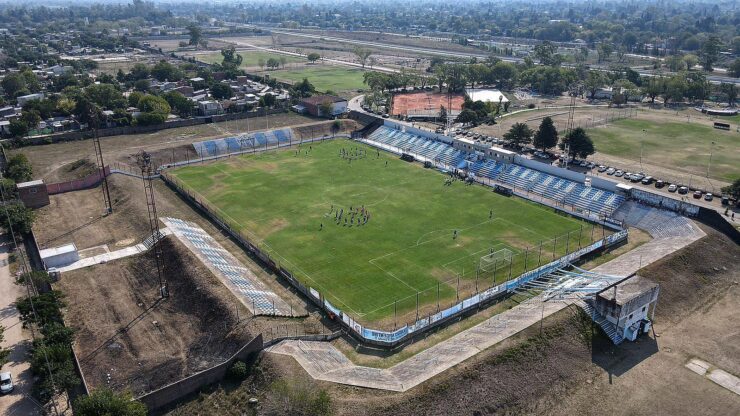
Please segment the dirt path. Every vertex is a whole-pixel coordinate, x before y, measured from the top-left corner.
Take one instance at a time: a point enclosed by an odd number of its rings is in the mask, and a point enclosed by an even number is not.
[[[5,329],[3,346],[12,348],[8,363],[1,368],[3,372],[7,371],[11,372],[15,386],[15,388],[11,394],[0,396],[0,415],[32,415],[41,414],[30,395],[33,381],[27,356],[31,343],[31,334],[23,330],[15,304],[17,298],[25,295],[24,287],[15,284],[10,272],[8,262],[8,253],[10,246],[5,235],[1,235],[0,239],[1,243],[0,248],[0,323]]]

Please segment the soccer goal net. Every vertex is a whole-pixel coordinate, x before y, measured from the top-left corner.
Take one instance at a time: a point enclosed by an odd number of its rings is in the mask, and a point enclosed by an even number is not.
[[[479,264],[479,269],[484,272],[493,271],[495,267],[500,266],[507,263],[511,261],[513,254],[511,250],[505,248],[500,250],[495,251],[480,257]]]

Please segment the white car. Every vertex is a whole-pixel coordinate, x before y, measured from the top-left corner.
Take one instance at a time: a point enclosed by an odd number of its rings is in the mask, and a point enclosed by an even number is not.
[[[14,386],[12,381],[12,377],[10,372],[3,372],[5,373],[0,373],[0,393],[5,394],[9,393],[13,390]]]
[[[614,175],[616,171],[614,168],[610,167],[611,168],[606,169],[606,174],[612,176],[610,175]]]
[[[617,170],[614,174],[614,176],[618,177],[622,177],[624,174],[625,173],[621,170]]]
[[[607,171],[608,168],[606,166],[602,165],[600,165],[597,170],[599,171],[597,172],[603,172]]]
[[[676,192],[676,191],[678,188],[676,184],[670,184],[668,188],[668,191],[671,192]]]

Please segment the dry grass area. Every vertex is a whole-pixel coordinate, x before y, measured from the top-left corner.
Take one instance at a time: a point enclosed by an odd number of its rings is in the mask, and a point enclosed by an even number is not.
[[[625,415],[684,414],[702,415],[737,414],[740,410],[737,396],[684,368],[684,362],[697,356],[735,374],[740,374],[740,334],[733,318],[738,312],[738,288],[740,249],[725,237],[712,230],[707,230],[708,236],[640,272],[662,284],[656,317],[657,337],[651,336],[615,347],[593,327],[590,320],[575,307],[566,309],[545,320],[541,336],[539,326],[534,326],[406,393],[394,393],[350,387],[314,381],[315,386],[330,392],[334,414],[347,415],[425,414],[432,415],[532,414],[537,415],[606,414]],[[292,359],[279,356],[265,355],[252,368],[250,378],[240,386],[224,385],[181,405],[172,415],[207,414],[207,409],[218,408],[224,415],[237,415],[244,410],[237,403],[247,397],[260,397],[259,414],[269,414],[275,405],[272,390],[273,380],[284,379],[300,384],[309,382],[305,373]]]
[[[247,121],[242,119],[224,122],[161,130],[151,133],[105,137],[101,138],[101,145],[106,163],[119,162],[128,162],[130,156],[142,150],[149,152],[159,151],[211,138],[217,138],[247,132]],[[92,140],[80,140],[61,143],[27,147],[10,150],[11,155],[19,152],[27,155],[33,167],[35,178],[42,178],[49,182],[55,182],[61,175],[55,171],[69,169],[70,165],[84,158],[95,161],[95,154]],[[318,122],[314,119],[290,112],[249,119],[249,132]],[[163,154],[160,162],[165,163],[170,161],[170,156]]]
[[[169,282],[171,297],[161,300],[158,291],[158,280],[153,258],[150,252],[109,263],[65,273],[56,288],[65,294],[69,305],[65,313],[67,324],[76,329],[75,346],[86,379],[91,388],[109,387],[115,390],[129,389],[136,394],[147,392],[219,363],[228,358],[253,337],[237,320],[236,309],[241,306],[230,293],[186,247],[173,237],[166,237],[162,242],[164,271]],[[248,315],[244,308],[242,316]]]

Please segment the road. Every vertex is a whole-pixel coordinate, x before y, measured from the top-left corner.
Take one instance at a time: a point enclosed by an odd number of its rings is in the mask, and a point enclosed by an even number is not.
[[[254,26],[260,29],[274,33],[308,38],[313,39],[346,43],[388,49],[400,50],[404,51],[466,59],[475,58],[483,60],[490,56],[482,53],[446,51],[444,50],[392,44],[374,41],[367,41],[350,39],[334,36],[325,36],[297,31],[291,30],[279,29],[263,26]],[[733,83],[740,86],[740,79],[727,76],[715,75],[710,74],[706,76],[708,81],[715,83]],[[635,69],[641,76],[657,76],[656,72],[651,70]],[[499,56],[503,61],[514,62],[523,62],[523,58],[504,56]],[[609,72],[610,70],[607,65],[590,65],[591,69]],[[563,66],[568,67],[573,65],[564,64]],[[343,61],[338,61],[345,64],[347,63]]]
[[[8,363],[2,368],[2,372],[11,371],[15,387],[14,392],[0,397],[0,415],[10,416],[40,415],[40,409],[30,395],[32,384],[32,377],[28,360],[28,352],[31,345],[31,334],[22,328],[18,312],[14,304],[17,298],[25,295],[24,286],[16,285],[10,273],[8,262],[8,255],[11,245],[3,234],[0,238],[0,323],[5,329],[3,347],[12,348]]]

